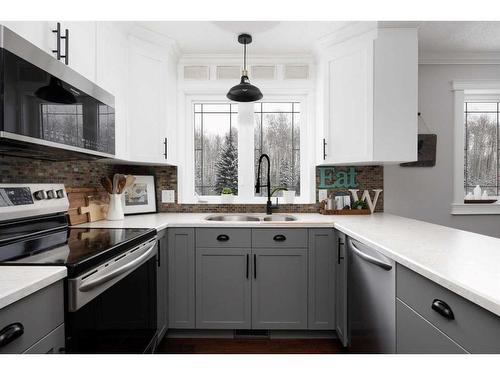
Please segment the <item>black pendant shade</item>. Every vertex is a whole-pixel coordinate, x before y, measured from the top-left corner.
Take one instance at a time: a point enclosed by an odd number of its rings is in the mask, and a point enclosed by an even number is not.
[[[246,64],[246,45],[252,42],[252,38],[249,34],[241,34],[238,38],[239,43],[244,44],[244,61],[243,70],[240,83],[232,87],[229,91],[226,96],[230,100],[238,102],[251,102],[259,100],[263,98],[263,94],[261,92],[259,88],[251,84],[247,75]]]
[[[61,80],[55,77],[50,77],[49,85],[41,87],[35,91],[35,96],[46,101],[54,103],[65,104],[75,104],[77,101],[74,95],[69,91],[63,87]]]

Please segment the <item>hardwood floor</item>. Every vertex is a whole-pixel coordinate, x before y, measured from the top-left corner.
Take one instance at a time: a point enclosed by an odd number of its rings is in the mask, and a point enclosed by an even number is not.
[[[165,338],[160,344],[158,348],[158,353],[169,354],[327,354],[346,353],[338,340],[326,339],[241,339],[219,338],[202,339],[198,338]]]

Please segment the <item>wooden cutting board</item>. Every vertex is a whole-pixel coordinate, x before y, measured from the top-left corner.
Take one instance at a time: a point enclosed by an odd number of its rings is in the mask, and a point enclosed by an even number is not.
[[[89,207],[90,203],[95,202],[99,202],[105,206],[108,200],[107,193],[102,188],[74,188],[68,187],[66,190],[69,202],[68,214],[70,225],[76,225],[88,222],[91,220],[86,210],[80,211],[80,207]]]

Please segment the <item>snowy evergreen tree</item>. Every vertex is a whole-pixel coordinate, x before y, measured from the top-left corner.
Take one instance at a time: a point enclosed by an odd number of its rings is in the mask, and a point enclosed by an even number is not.
[[[294,187],[293,174],[293,172],[290,161],[289,162],[288,158],[284,157],[280,162],[279,175],[279,187],[285,187],[291,189]]]
[[[224,143],[218,156],[215,167],[216,176],[215,183],[215,193],[220,194],[224,188],[230,188],[235,196],[238,191],[238,158],[237,149],[234,140],[228,132],[225,137]]]

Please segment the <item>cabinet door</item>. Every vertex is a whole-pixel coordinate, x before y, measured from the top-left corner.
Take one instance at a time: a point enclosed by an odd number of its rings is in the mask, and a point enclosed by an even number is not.
[[[326,156],[325,161],[338,163],[345,162],[364,162],[372,160],[373,154],[373,39],[368,36],[367,40],[339,45],[327,60],[325,67],[327,78],[326,98],[325,105],[329,108],[325,112],[326,118]]]
[[[252,250],[253,265],[252,294],[252,329],[307,329],[307,249],[289,249],[263,248]]]
[[[169,328],[195,328],[195,261],[194,232],[194,228],[171,228],[168,232],[168,299],[169,321]]]
[[[337,269],[336,272],[336,282],[335,295],[336,301],[335,305],[336,313],[336,321],[335,328],[340,341],[345,348],[348,343],[347,314],[347,262],[346,241],[346,237],[344,233],[337,231],[335,233],[335,261]]]
[[[464,349],[435,327],[409,307],[398,299],[396,300],[396,314],[397,320],[396,338],[397,354],[454,354],[467,353]]]
[[[64,48],[64,39],[61,43],[62,54],[69,53],[68,65],[76,71],[95,83],[96,77],[96,22],[90,21],[75,21],[71,22],[61,22],[61,32],[64,36],[65,29],[69,29],[69,51],[66,52]],[[52,27],[56,28],[56,22]],[[56,40],[54,36],[54,46]],[[64,59],[60,60],[64,62]]]
[[[55,23],[44,21],[2,21],[1,24],[5,26],[47,53],[53,56],[55,55],[50,51],[53,49],[55,42],[55,35],[52,31],[53,27],[55,30]]]
[[[129,77],[128,134],[130,153],[130,160],[135,161],[154,162],[165,161],[164,152],[164,145],[166,130],[166,73],[167,69],[164,56],[162,56],[159,47],[132,37],[130,38]]]
[[[232,248],[196,248],[196,328],[231,329],[251,329],[251,308],[250,249]]]
[[[335,329],[335,285],[336,255],[335,248],[334,233],[332,229],[311,229],[309,232],[309,256],[308,315],[308,329],[331,330]]]
[[[168,246],[167,231],[163,230],[158,235],[158,259],[157,286],[157,315],[158,337],[159,342],[162,339],[166,332],[168,324]]]
[[[114,95],[115,99],[115,156],[120,159],[128,159],[127,119],[128,103],[128,81],[129,77],[128,64],[128,39],[124,30],[114,23],[106,22],[97,22],[96,73],[96,80],[97,84]]]

